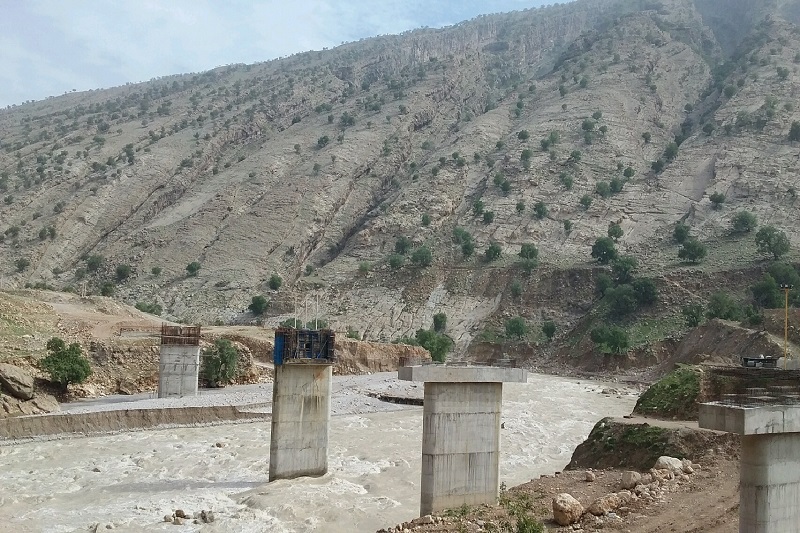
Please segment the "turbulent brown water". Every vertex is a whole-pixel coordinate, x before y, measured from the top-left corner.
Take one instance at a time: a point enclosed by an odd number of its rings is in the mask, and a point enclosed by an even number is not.
[[[197,428],[160,429],[104,436],[44,441],[0,446],[0,532],[60,532],[87,531],[94,523],[111,523],[116,531],[287,532],[321,532],[342,533],[369,532],[418,517],[422,408],[391,405],[392,411],[332,416],[330,434],[329,473],[323,478],[268,482],[270,423],[253,423]],[[576,445],[583,440],[599,417],[629,414],[635,402],[635,394],[601,395],[602,384],[533,374],[528,383],[504,385],[503,413],[504,427],[501,438],[501,480],[511,486],[564,467]],[[162,521],[177,508],[189,512],[212,509],[217,517],[213,524],[188,524],[179,529]],[[385,383],[389,374],[368,377]]]

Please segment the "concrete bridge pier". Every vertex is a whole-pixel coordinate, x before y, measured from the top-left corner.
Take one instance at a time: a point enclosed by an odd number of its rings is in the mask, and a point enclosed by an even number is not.
[[[796,533],[800,524],[800,405],[768,405],[748,407],[718,403],[700,404],[699,417],[699,427],[733,433],[741,435],[739,533]]]
[[[423,431],[420,516],[463,505],[496,504],[499,487],[499,466],[502,382],[527,382],[527,371],[513,368],[436,365],[401,367],[398,372],[399,380],[424,381]]]
[[[332,376],[332,365],[301,363],[276,365],[273,389],[269,481],[280,479],[290,479],[303,476],[323,476],[328,470],[328,445]]]

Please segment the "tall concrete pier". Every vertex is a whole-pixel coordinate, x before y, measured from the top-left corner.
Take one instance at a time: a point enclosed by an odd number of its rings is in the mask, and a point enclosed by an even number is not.
[[[273,358],[275,369],[273,392],[269,480],[288,479],[304,476],[322,476],[327,472],[328,464],[327,458],[332,378],[332,366],[335,361],[335,333],[329,330],[301,330],[290,328],[281,328],[276,331]]]
[[[795,533],[800,527],[800,405],[757,404],[764,399],[750,397],[749,402],[737,405],[718,402],[699,405],[699,425],[703,428],[741,434],[739,532],[744,533]]]
[[[288,479],[304,476],[322,476],[327,472],[328,464],[327,460],[332,376],[332,366],[311,364],[287,364],[276,366],[273,393],[269,480]]]
[[[161,329],[161,339],[159,365],[158,398],[177,397],[196,395],[198,391],[198,381],[200,362],[200,327],[187,327],[163,325]]]
[[[401,367],[398,372],[398,379],[424,382],[423,432],[420,516],[463,505],[492,504],[496,502],[499,488],[499,464],[502,388],[502,382],[527,382],[527,371],[513,368],[437,365]]]

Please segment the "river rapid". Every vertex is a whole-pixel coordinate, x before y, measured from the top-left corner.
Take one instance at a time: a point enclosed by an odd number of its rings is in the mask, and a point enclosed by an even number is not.
[[[351,403],[363,400],[367,413],[332,415],[329,444],[329,473],[322,477],[268,482],[270,430],[269,421],[204,427],[149,430],[109,435],[0,445],[0,533],[91,531],[95,524],[125,532],[160,531],[248,533],[263,532],[288,533],[314,532],[337,533],[370,532],[418,517],[421,455],[422,407],[387,405],[385,410],[375,407],[375,400],[339,387]],[[543,375],[530,375],[527,383],[504,384],[501,441],[500,477],[509,487],[563,468],[574,450],[600,418],[631,413],[637,394],[614,385],[619,393],[604,394],[607,384]],[[188,512],[214,510],[215,523],[175,526],[162,520],[177,508]],[[394,374],[378,374],[364,378],[391,387]]]

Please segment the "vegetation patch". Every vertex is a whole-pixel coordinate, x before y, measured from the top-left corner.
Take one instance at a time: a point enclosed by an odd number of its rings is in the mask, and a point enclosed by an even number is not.
[[[683,450],[673,444],[672,430],[643,424],[624,424],[615,422],[609,418],[604,418],[597,423],[585,441],[576,448],[567,469],[592,468],[602,469],[607,468],[628,468],[643,470],[650,469],[659,457],[665,455],[681,458],[685,457]]]
[[[681,367],[662,378],[641,395],[634,409],[634,413],[650,416],[669,418],[678,418],[682,420],[696,420],[698,416],[698,410],[697,399],[700,392],[700,371],[694,367]]]

